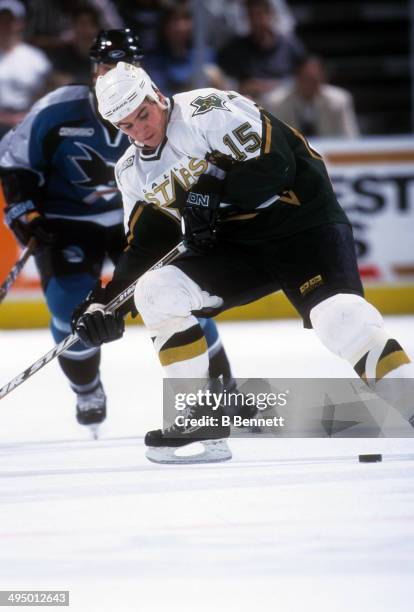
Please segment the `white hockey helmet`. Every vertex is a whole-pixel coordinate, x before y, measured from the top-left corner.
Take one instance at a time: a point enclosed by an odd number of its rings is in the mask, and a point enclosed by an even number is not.
[[[98,109],[103,118],[113,123],[117,123],[127,116],[142,104],[145,99],[149,98],[164,108],[160,101],[156,92],[156,87],[149,76],[142,68],[123,62],[118,62],[115,67],[104,75],[97,78],[95,87],[98,104]]]

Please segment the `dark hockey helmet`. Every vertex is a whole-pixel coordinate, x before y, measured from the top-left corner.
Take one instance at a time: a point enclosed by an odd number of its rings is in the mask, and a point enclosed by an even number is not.
[[[143,57],[143,52],[138,35],[134,33],[130,28],[118,29],[104,30],[100,31],[89,50],[89,56],[92,62],[96,64],[115,64],[122,61],[134,64],[138,63]]]

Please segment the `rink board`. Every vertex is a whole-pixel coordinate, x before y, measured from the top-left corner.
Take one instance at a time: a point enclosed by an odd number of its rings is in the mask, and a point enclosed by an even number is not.
[[[45,303],[42,299],[30,300],[24,300],[18,301],[6,301],[0,307],[0,329],[18,329],[41,328],[49,324],[50,316]],[[251,304],[226,311],[217,317],[218,320],[226,321],[286,319],[299,317],[295,310],[284,295],[280,292],[268,296]],[[384,314],[414,314],[414,286],[402,286],[400,287],[372,287],[366,289],[366,298]],[[129,319],[128,324],[143,323],[138,316],[135,320]]]

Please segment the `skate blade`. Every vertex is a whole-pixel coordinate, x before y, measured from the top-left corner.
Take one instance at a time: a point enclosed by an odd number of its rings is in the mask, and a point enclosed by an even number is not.
[[[208,440],[200,442],[204,448],[203,452],[192,455],[182,455],[176,454],[184,449],[191,448],[191,444],[184,447],[148,447],[146,453],[146,458],[155,463],[164,464],[188,464],[211,463],[223,462],[232,459],[232,454],[224,438],[219,440]]]

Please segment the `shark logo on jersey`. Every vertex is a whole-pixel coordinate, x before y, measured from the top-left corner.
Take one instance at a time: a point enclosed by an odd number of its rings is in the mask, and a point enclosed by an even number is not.
[[[231,112],[229,108],[226,107],[226,101],[216,94],[212,94],[207,96],[199,96],[191,102],[191,106],[195,107],[195,110],[192,115],[193,116],[204,114],[214,109],[218,109],[225,110]]]
[[[102,197],[107,200],[113,198],[117,191],[114,174],[114,163],[106,160],[92,147],[83,143],[75,142],[74,144],[82,150],[84,156],[70,156],[71,160],[82,174],[83,178],[72,182],[83,189],[94,190],[88,195],[82,200],[86,203],[92,204],[98,199]]]

